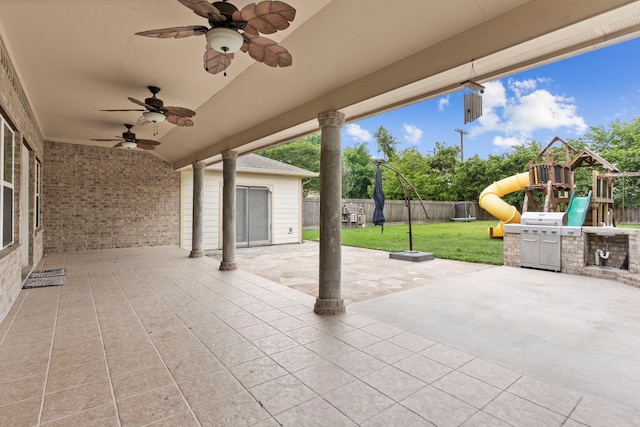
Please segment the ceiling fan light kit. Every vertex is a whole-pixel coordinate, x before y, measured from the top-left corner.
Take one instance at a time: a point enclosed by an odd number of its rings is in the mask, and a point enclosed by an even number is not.
[[[157,123],[162,122],[166,119],[166,116],[162,113],[154,111],[147,111],[143,112],[144,119],[149,122]]]
[[[213,49],[221,53],[233,53],[239,51],[244,42],[243,36],[235,30],[228,28],[220,27],[210,29],[206,34],[207,44]]]
[[[137,143],[134,141],[124,141],[119,144],[122,146],[122,147],[130,149],[135,148],[137,147]]]

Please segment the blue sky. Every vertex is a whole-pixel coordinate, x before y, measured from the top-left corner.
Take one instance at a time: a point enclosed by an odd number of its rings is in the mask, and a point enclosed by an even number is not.
[[[640,39],[634,39],[484,84],[483,117],[465,125],[463,115],[463,95],[466,91],[461,91],[345,125],[342,132],[343,146],[353,146],[359,142],[367,142],[370,155],[377,156],[377,148],[373,135],[380,126],[385,127],[399,142],[398,151],[414,146],[424,154],[432,153],[436,141],[449,145],[460,145],[460,135],[454,129],[462,129],[470,133],[464,137],[464,159],[476,154],[483,158],[491,154],[500,154],[513,149],[512,147],[534,139],[544,145],[557,135],[566,140],[584,135],[591,126],[606,126],[617,119],[625,123],[640,115]]]

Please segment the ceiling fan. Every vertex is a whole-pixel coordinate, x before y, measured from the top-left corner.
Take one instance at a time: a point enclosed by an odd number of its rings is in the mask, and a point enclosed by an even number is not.
[[[143,102],[131,97],[127,98],[132,102],[146,108],[144,109],[108,109],[99,111],[117,112],[126,111],[142,111],[143,113],[136,124],[141,125],[149,123],[158,123],[165,120],[175,125],[189,127],[194,124],[191,119],[196,113],[189,109],[182,107],[165,106],[162,100],[156,97],[156,94],[160,92],[160,88],[155,86],[147,86],[152,95]]]
[[[126,148],[131,149],[136,147],[145,150],[155,150],[156,146],[160,145],[160,142],[152,140],[144,139],[137,139],[135,133],[132,132],[133,125],[129,124],[123,124],[128,129],[124,132],[123,132],[121,137],[112,138],[108,139],[90,139],[93,141],[114,142],[118,141],[118,144],[114,145],[113,148]]]
[[[237,51],[248,52],[253,59],[272,67],[284,67],[292,65],[292,56],[287,50],[276,42],[259,34],[271,34],[287,28],[294,19],[296,12],[294,8],[281,1],[264,0],[258,3],[251,3],[240,10],[226,0],[210,3],[204,0],[177,0],[198,15],[207,19],[210,27],[195,25],[137,32],[136,35],[159,38],[182,38],[192,36],[206,35],[207,47],[204,56],[204,69],[213,75],[226,70]]]

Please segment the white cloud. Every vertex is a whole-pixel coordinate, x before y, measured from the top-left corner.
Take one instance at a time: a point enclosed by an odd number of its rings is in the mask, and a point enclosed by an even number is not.
[[[534,131],[540,129],[556,129],[562,127],[567,127],[578,133],[582,133],[586,131],[588,127],[583,118],[576,114],[577,108],[572,98],[567,98],[552,94],[546,90],[540,89],[519,98],[517,103],[506,108],[504,114],[507,121],[507,129],[521,133],[530,134]]]
[[[448,96],[439,99],[438,102],[438,110],[440,111],[444,111],[445,107],[449,105],[449,95],[446,95]]]
[[[370,142],[373,138],[370,132],[364,129],[360,126],[356,124],[349,124],[345,126],[345,130],[346,134],[354,140],[361,142]]]
[[[521,139],[514,137],[509,137],[505,138],[501,136],[496,136],[493,140],[493,144],[501,148],[509,148],[517,146],[522,146],[525,141]]]
[[[422,130],[415,126],[410,124],[403,124],[404,134],[404,138],[408,143],[416,144],[420,143],[423,134]]]
[[[532,91],[537,88],[537,82],[535,79],[517,80],[509,79],[508,82],[509,89],[510,89],[515,93],[516,97],[520,97],[523,93],[527,93]]]
[[[483,109],[490,110],[497,107],[502,107],[506,106],[507,102],[507,97],[506,90],[501,81],[492,81],[484,84],[485,90],[483,94],[482,93]]]
[[[476,136],[488,132],[497,132],[501,134],[493,139],[494,145],[504,148],[520,145],[525,141],[533,139],[534,132],[541,130],[555,130],[561,128],[567,128],[563,131],[579,134],[584,133],[588,128],[584,118],[577,114],[577,107],[573,98],[553,94],[545,89],[538,86],[551,82],[546,77],[537,79],[515,80],[509,79],[506,87],[500,80],[486,83],[483,98],[483,115],[478,119],[477,124],[470,129],[471,136]]]

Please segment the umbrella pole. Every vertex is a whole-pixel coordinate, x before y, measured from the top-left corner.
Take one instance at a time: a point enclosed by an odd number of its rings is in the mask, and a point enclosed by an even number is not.
[[[413,251],[412,229],[411,214],[411,199],[410,194],[406,197],[407,207],[408,218],[409,236],[409,251]]]
[[[405,202],[407,208],[407,212],[409,241],[409,251],[413,251],[412,229],[411,212],[411,194],[412,188],[405,186],[402,181],[400,173],[396,171],[396,175],[400,185],[403,191]]]

